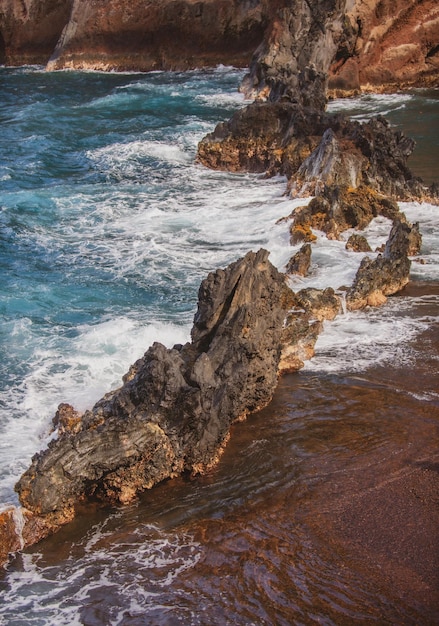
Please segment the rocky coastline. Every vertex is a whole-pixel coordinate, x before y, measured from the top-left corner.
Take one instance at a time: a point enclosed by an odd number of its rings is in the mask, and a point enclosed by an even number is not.
[[[6,562],[9,553],[39,541],[70,521],[84,503],[96,502],[114,505],[130,503],[140,492],[181,473],[201,474],[216,464],[229,437],[231,425],[269,404],[281,374],[298,370],[313,355],[314,345],[325,320],[332,320],[345,306],[350,310],[385,304],[387,297],[401,290],[409,282],[410,257],[419,253],[421,238],[417,225],[408,222],[396,203],[401,200],[438,201],[438,186],[427,186],[410,172],[406,162],[415,144],[381,118],[362,124],[324,111],[331,88],[350,93],[375,80],[383,89],[400,75],[349,69],[369,35],[360,14],[361,3],[327,0],[314,9],[307,1],[251,2],[163,2],[158,4],[169,25],[171,4],[177,12],[179,31],[187,42],[184,24],[215,22],[218,54],[210,36],[196,47],[207,52],[179,66],[173,59],[174,50],[165,36],[162,50],[153,37],[149,43],[161,56],[143,67],[135,55],[119,64],[113,34],[120,31],[121,17],[105,21],[109,40],[87,31],[86,23],[102,29],[104,18],[99,12],[92,21],[90,11],[99,10],[87,2],[77,1],[45,7],[44,20],[52,11],[63,34],[41,34],[40,61],[52,45],[47,68],[148,69],[181,69],[204,64],[249,62],[249,52],[261,40],[241,89],[256,100],[200,141],[197,158],[202,165],[217,169],[286,175],[288,194],[313,199],[285,219],[293,244],[304,244],[282,273],[269,262],[267,250],[251,252],[228,267],[214,271],[201,283],[190,343],[168,349],[156,342],[128,371],[120,388],[104,396],[93,408],[80,415],[71,405],[61,404],[53,421],[58,434],[44,451],[37,454],[16,487],[22,507],[0,512],[0,562]],[[352,285],[342,286],[337,294],[333,289],[292,291],[288,283],[288,274],[307,273],[312,255],[313,228],[324,232],[328,238],[337,238],[348,229],[362,229],[379,214],[393,222],[386,246],[375,258],[364,256]],[[0,15],[1,61],[25,63],[32,59],[22,51],[33,47],[12,25],[29,23],[37,8],[32,4],[18,16],[15,2]],[[439,73],[438,46],[427,51],[428,70],[416,72],[419,80],[434,85]],[[436,8],[428,1],[422,2],[433,24],[423,28],[435,32]],[[118,2],[116,8],[130,20],[136,20],[136,10]],[[12,52],[15,32],[20,35],[21,52]],[[144,60],[149,56],[137,41],[135,47]],[[351,249],[367,249],[367,242],[356,242]],[[406,85],[415,84],[413,76],[406,74]],[[416,11],[413,2],[405,17]],[[42,14],[33,19],[42,27]],[[151,27],[160,33],[159,20]],[[381,2],[381,12],[391,9]],[[220,5],[223,19],[216,19]],[[226,46],[231,56],[220,53]]]

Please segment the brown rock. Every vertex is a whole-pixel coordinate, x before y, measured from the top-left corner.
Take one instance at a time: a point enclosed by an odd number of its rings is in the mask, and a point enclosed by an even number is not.
[[[146,71],[155,70],[182,70],[200,67],[213,67],[219,64],[247,66],[254,50],[262,39],[268,20],[266,0],[244,3],[233,0],[162,0],[153,2],[141,0],[108,0],[105,4],[88,0],[74,0],[70,17],[48,63],[48,69],[73,68],[79,69],[124,70]]]
[[[4,564],[7,560],[10,553],[12,553],[20,549],[21,543],[18,531],[16,525],[16,510],[11,507],[0,512],[0,565]]]
[[[65,433],[76,434],[81,428],[81,414],[74,409],[71,405],[64,403],[60,404],[56,413],[53,419],[53,426],[58,429],[59,436]]]
[[[295,298],[296,306],[303,308],[310,318],[321,320],[333,320],[339,314],[342,309],[340,297],[336,295],[332,288],[327,288],[323,290],[312,288],[307,288],[301,290],[295,294]]]
[[[295,274],[303,276],[307,276],[311,262],[311,246],[308,242],[301,247],[301,248],[289,261],[286,267],[286,274]]]
[[[324,320],[333,320],[341,310],[341,301],[332,288],[322,290],[307,288],[294,294],[293,305],[286,319],[282,339],[283,344],[279,369],[280,374],[296,372],[303,367],[305,361],[311,359],[314,355],[315,344],[322,329]]]
[[[344,21],[344,33],[330,70],[329,89],[331,96],[349,95],[361,88],[363,90],[394,91],[413,86],[437,86],[439,82],[439,15],[436,0],[376,0],[365,2],[355,0],[349,8]]]
[[[0,12],[0,64],[12,65],[45,64],[53,52],[64,27],[68,22],[72,6],[74,0],[28,0],[24,3],[17,0],[2,0]]]
[[[408,282],[411,263],[408,257],[408,253],[410,245],[410,238],[411,226],[405,221],[399,219],[394,221],[384,253],[373,260],[368,257],[364,257],[357,272],[353,285],[346,294],[346,303],[348,310],[357,310],[369,306],[379,306],[385,303],[388,295],[394,294],[401,290]]]
[[[357,234],[351,234],[345,246],[347,250],[350,250],[356,252],[371,252],[372,250],[367,240],[364,236]]]
[[[290,229],[291,239],[296,232],[307,232],[315,229],[324,232],[331,239],[340,239],[340,233],[350,228],[363,229],[379,214],[394,220],[397,216],[401,216],[396,202],[363,185],[357,188],[351,188],[335,186],[328,186],[324,187],[321,194],[313,198],[307,205],[297,208],[293,214],[293,223]]]

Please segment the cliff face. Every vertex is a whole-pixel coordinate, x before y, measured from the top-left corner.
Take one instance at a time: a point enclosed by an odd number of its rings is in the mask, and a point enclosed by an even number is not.
[[[0,63],[9,65],[46,64],[58,41],[62,30],[69,20],[73,0],[2,0],[0,4]]]
[[[0,10],[0,30],[3,40],[3,62],[14,65],[26,62],[48,64],[48,69],[75,68],[79,69],[136,70],[184,69],[206,66],[214,66],[220,63],[242,66],[248,65],[251,55],[260,42],[269,20],[267,0],[166,0],[156,1],[134,0],[48,0],[29,0],[26,4],[20,0],[3,0],[4,8]]]
[[[288,0],[274,12],[272,22],[265,35],[264,40],[254,55],[248,76],[243,80],[242,91],[249,97],[274,101],[283,99],[319,109],[325,109],[328,71],[343,35],[345,0],[322,0],[317,3],[312,3],[307,0]]]
[[[330,71],[331,75],[328,87],[337,95],[342,95],[347,92],[362,90],[388,90],[413,86],[439,86],[439,5],[436,0],[347,0],[346,14],[344,24],[344,32],[335,58]]]
[[[249,66],[253,54],[249,75],[243,87],[249,95],[275,99],[285,96],[293,99],[303,92],[303,103],[315,103],[315,91],[320,92],[329,72],[329,87],[336,96],[364,89],[394,89],[399,87],[439,85],[439,7],[436,0],[320,0],[316,3],[308,0],[95,0],[2,0],[0,8],[0,63],[11,65],[48,64],[48,69],[68,68],[130,70],[185,69],[222,64]]]

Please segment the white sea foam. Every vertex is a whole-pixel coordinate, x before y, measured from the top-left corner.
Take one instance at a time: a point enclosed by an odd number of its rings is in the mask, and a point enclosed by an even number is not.
[[[346,99],[337,99],[329,102],[327,108],[328,112],[345,112],[353,119],[360,121],[366,121],[374,116],[381,115],[385,116],[392,112],[402,109],[415,97],[410,94],[364,94],[359,96]]]
[[[39,347],[35,346],[29,373],[15,390],[13,394],[5,395],[0,414],[0,421],[4,435],[0,439],[0,454],[2,461],[2,471],[0,477],[0,502],[14,504],[18,502],[12,488],[18,477],[26,468],[35,452],[45,447],[50,436],[51,422],[59,403],[68,402],[81,411],[91,407],[104,394],[122,384],[122,377],[134,361],[141,357],[151,344],[158,341],[169,347],[189,340],[189,325],[178,325],[156,321],[151,325],[145,321],[118,317],[90,326],[78,327],[76,336],[70,340],[58,335],[55,328],[51,336],[40,340]],[[13,331],[35,343],[39,339],[30,337],[32,323],[21,321]],[[21,453],[17,455],[17,444]]]
[[[120,528],[117,513],[91,529],[81,545],[75,547],[75,553],[65,557],[62,568],[46,564],[38,553],[22,555],[22,569],[11,572],[8,587],[5,591],[0,606],[0,619],[11,625],[20,624],[20,615],[23,610],[28,611],[43,624],[83,624],[85,619],[82,611],[96,605],[105,623],[119,624],[127,615],[144,618],[150,609],[157,609],[165,591],[181,573],[194,567],[200,559],[200,545],[184,532],[166,533],[155,526],[136,523],[136,527]]]
[[[402,308],[406,310],[410,308],[410,302],[399,300],[389,300],[385,307],[341,314],[333,321],[325,323],[325,328],[317,340],[315,357],[304,365],[307,370],[317,372],[361,372],[374,365],[384,365],[390,363],[401,365],[409,365],[413,362],[414,354],[409,342],[415,338],[421,332],[428,329],[431,320],[421,320],[410,315],[400,316]]]

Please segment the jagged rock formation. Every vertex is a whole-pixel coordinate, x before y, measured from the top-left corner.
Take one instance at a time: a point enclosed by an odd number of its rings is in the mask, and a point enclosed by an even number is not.
[[[357,310],[369,306],[379,306],[385,303],[388,296],[397,293],[408,283],[411,263],[409,256],[412,226],[404,219],[395,219],[383,254],[379,254],[375,259],[371,259],[367,256],[364,257],[357,272],[354,282],[346,294],[346,305],[349,310]]]
[[[73,68],[147,71],[153,69],[184,69],[222,64],[247,66],[253,54],[250,71],[242,86],[246,93],[275,100],[282,97],[321,109],[325,105],[328,76],[331,93],[348,94],[363,89],[382,90],[413,86],[439,85],[439,10],[435,0],[325,0],[315,3],[305,0],[172,0],[143,1],[109,0],[104,3],[81,0],[3,0],[0,9],[0,62],[8,65],[47,64],[50,69]]]
[[[127,503],[140,492],[167,478],[185,472],[200,473],[215,464],[228,438],[231,424],[266,405],[270,400],[277,384],[286,314],[294,302],[294,295],[286,285],[285,278],[268,260],[268,252],[260,250],[232,264],[226,269],[209,274],[200,286],[198,310],[195,316],[191,343],[169,349],[156,342],[130,369],[121,388],[106,395],[90,410],[81,415],[65,404],[60,406],[55,420],[59,436],[50,443],[48,449],[34,457],[32,464],[17,484],[20,501],[30,514],[37,538],[53,531],[71,519],[79,502],[92,499],[113,503]]]
[[[305,243],[296,254],[292,256],[286,266],[286,274],[296,274],[302,276],[307,276],[311,263],[311,258],[312,252],[310,243]]]
[[[349,250],[356,252],[371,252],[372,250],[367,240],[364,236],[354,233],[349,237],[345,247],[348,251]]]
[[[341,187],[334,185],[325,187],[321,194],[314,197],[307,205],[297,208],[291,216],[292,222],[290,229],[290,239],[293,244],[302,239],[309,239],[310,234],[313,238],[312,228],[324,232],[329,239],[339,239],[342,232],[352,228],[362,230],[376,217],[381,215],[393,221],[400,213],[396,202],[387,197],[374,191],[363,185],[357,188]]]
[[[254,103],[235,113],[229,121],[221,123],[199,143],[197,157],[199,162],[208,167],[233,171],[266,172],[270,174],[283,174],[288,176],[290,193],[295,196],[320,194],[327,186],[342,186],[353,190],[362,186],[400,200],[431,198],[435,193],[412,174],[406,163],[414,147],[414,142],[399,131],[394,131],[383,117],[377,117],[366,123],[353,122],[342,115],[329,114],[313,109],[306,109],[293,103],[280,102],[276,103]]]
[[[282,3],[275,14],[270,28],[267,32],[263,42],[254,55],[249,74],[245,78],[241,87],[247,97],[277,101],[283,99],[323,111],[326,105],[326,89],[329,68],[337,50],[343,30],[345,0],[323,0],[317,3],[306,0],[291,0]]]
[[[280,373],[294,372],[304,367],[304,361],[311,359],[314,355],[315,344],[322,329],[324,320],[333,320],[342,309],[341,300],[331,287],[323,290],[308,288],[295,293],[291,308],[285,322],[282,341],[283,346],[279,369]]]

